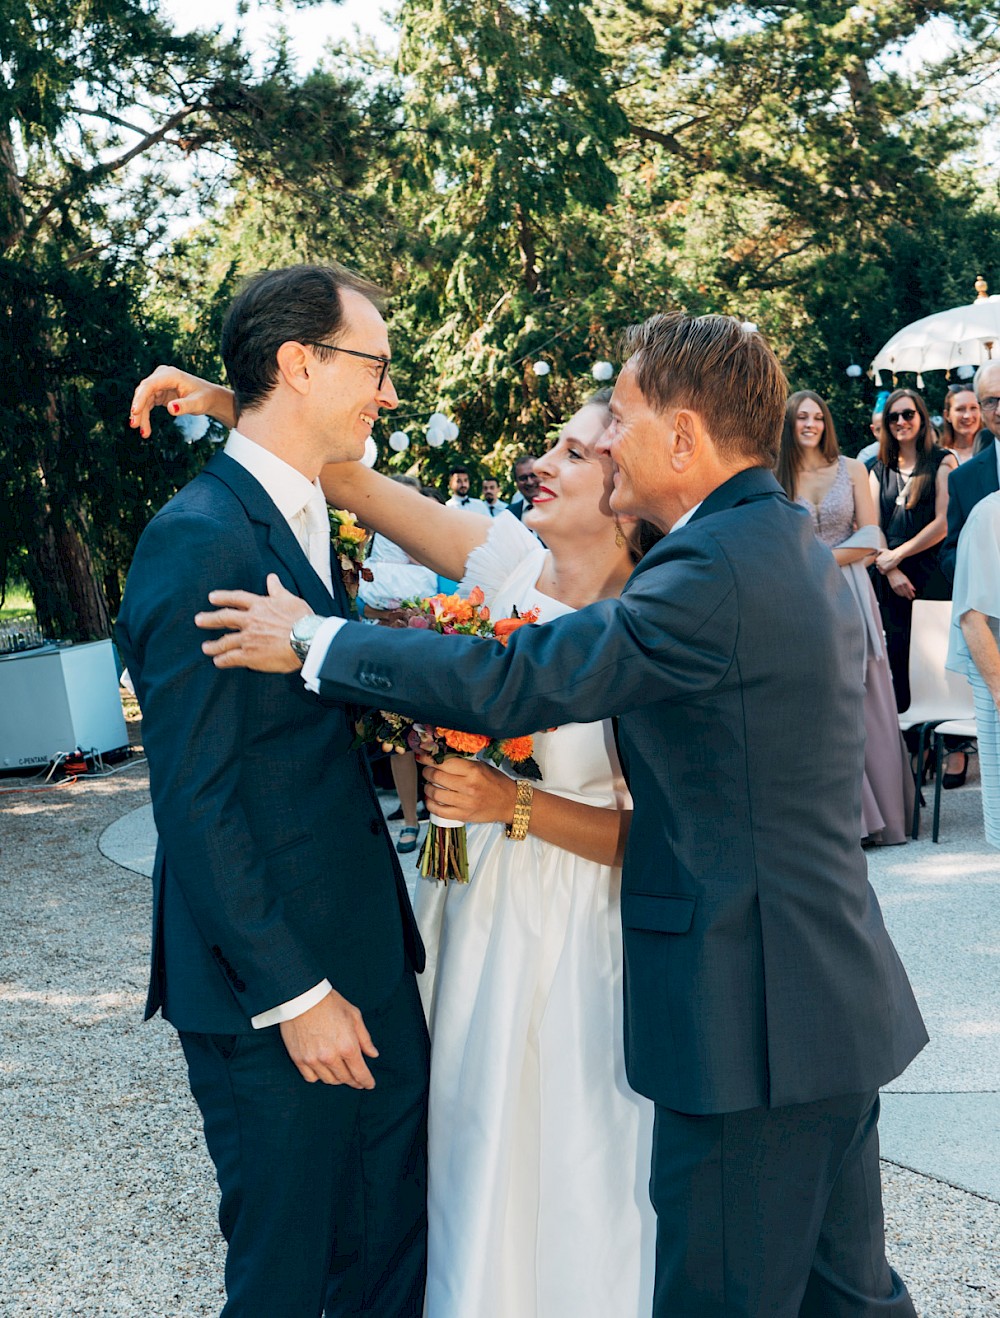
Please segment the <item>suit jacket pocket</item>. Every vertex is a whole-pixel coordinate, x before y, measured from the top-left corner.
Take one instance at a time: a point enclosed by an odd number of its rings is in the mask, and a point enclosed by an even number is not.
[[[277,887],[284,892],[293,890],[320,877],[313,848],[314,837],[309,833],[302,833],[264,852],[264,857],[268,872]]]
[[[626,928],[678,934],[687,932],[691,926],[696,900],[694,896],[680,895],[665,895],[636,892],[624,892],[622,896],[622,911],[623,923]]]

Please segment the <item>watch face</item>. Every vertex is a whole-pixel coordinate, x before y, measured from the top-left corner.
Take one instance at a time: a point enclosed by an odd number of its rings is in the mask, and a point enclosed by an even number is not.
[[[295,640],[307,644],[311,641],[324,620],[316,615],[307,615],[296,622],[292,630],[292,634]]]

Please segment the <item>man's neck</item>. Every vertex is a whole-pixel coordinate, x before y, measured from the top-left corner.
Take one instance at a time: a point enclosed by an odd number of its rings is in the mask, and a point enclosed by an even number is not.
[[[241,413],[235,428],[248,439],[257,444],[298,471],[310,481],[315,481],[318,477],[323,463],[307,436],[300,433],[300,428],[278,403]]]

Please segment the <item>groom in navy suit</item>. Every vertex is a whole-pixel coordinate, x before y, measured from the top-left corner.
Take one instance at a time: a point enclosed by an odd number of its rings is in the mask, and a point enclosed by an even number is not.
[[[612,507],[620,514],[650,519],[668,533],[641,561],[623,593],[542,627],[522,627],[502,652],[488,639],[448,644],[422,632],[322,625],[302,675],[329,698],[357,699],[495,736],[619,714],[620,744],[636,804],[621,889],[626,965],[626,1061],[632,1085],[657,1104],[650,1192],[658,1214],[656,1318],[914,1318],[913,1302],[885,1259],[877,1138],[878,1087],[898,1075],[926,1042],[924,1026],[867,877],[859,840],[864,741],[862,620],[831,553],[814,538],[807,515],[788,501],[772,473],[786,398],[784,374],[763,340],[727,317],[658,316],[631,331],[605,442],[615,465]],[[200,625],[234,630],[205,644],[217,663],[288,673],[299,667],[288,638],[309,607],[272,583],[268,597],[212,595],[224,608]]]
[[[236,397],[237,426],[222,452],[153,519],[138,545],[116,631],[139,697],[159,842],[153,881],[153,957],[147,1016],[158,1010],[178,1029],[221,1193],[219,1222],[228,1242],[225,1318],[319,1318],[320,1314],[421,1318],[426,1258],[425,1147],[428,1038],[414,980],[424,955],[393,847],[386,832],[364,754],[352,749],[354,714],[344,704],[310,694],[297,676],[277,680],[211,667],[192,619],[219,580],[260,591],[270,573],[321,615],[347,616],[349,606],[332,551],[327,508],[316,478],[325,463],[359,459],[379,410],[398,402],[388,375],[388,338],[370,286],[336,268],[302,266],[258,276],[237,295],[224,326],[222,352]]]

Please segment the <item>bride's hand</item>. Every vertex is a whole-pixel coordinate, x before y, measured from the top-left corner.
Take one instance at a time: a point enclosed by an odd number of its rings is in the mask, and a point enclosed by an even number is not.
[[[154,406],[165,406],[172,416],[185,415],[208,415],[231,427],[235,425],[234,400],[232,392],[223,386],[211,383],[176,367],[161,365],[139,383],[134,393],[129,416],[130,427],[139,429],[142,436],[147,439],[150,434],[150,413]]]
[[[423,767],[425,783],[425,798],[429,809],[444,818],[472,822],[511,822],[516,802],[516,783],[498,769],[481,761],[452,755],[438,765],[427,755],[418,754],[416,758]]]

